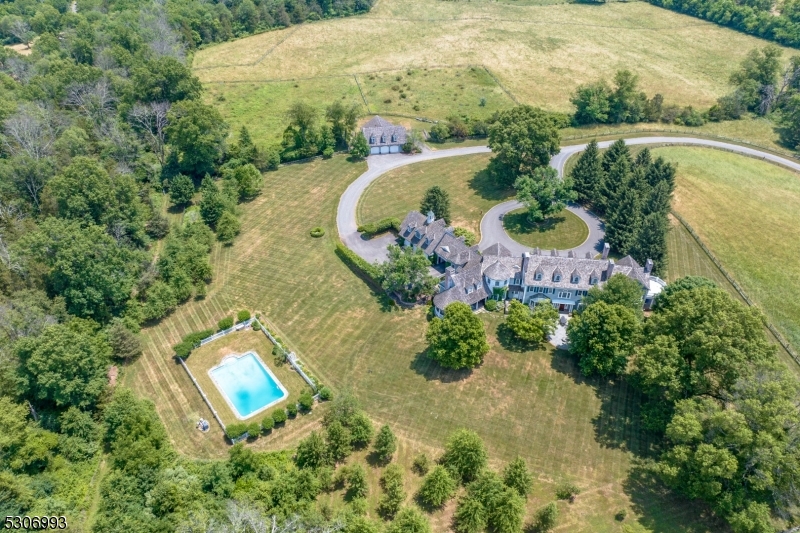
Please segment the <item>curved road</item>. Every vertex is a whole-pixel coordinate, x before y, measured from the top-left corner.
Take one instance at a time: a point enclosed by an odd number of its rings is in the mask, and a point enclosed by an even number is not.
[[[357,207],[359,199],[370,184],[386,172],[395,168],[419,162],[448,157],[491,152],[487,145],[434,151],[428,151],[413,155],[398,154],[371,156],[367,158],[368,170],[348,186],[340,199],[337,211],[337,229],[343,243],[369,262],[386,259],[386,245],[395,239],[390,234],[373,239],[365,239],[357,232]],[[765,160],[800,172],[800,163],[777,155],[752,148],[719,141],[690,137],[660,137],[625,138],[627,145],[666,144],[693,145],[721,149]],[[510,238],[504,230],[500,216],[521,206],[516,200],[500,203],[488,211],[481,222],[481,240],[479,247],[483,249],[496,242],[500,242],[516,254],[531,250]],[[598,218],[577,205],[568,208],[584,220],[590,228],[589,238],[581,246],[571,249],[581,256],[588,252],[596,252],[601,249],[604,233],[602,224]],[[550,164],[563,177],[565,163],[571,156],[584,150],[587,144],[563,146],[560,152],[552,158]],[[614,141],[598,142],[600,148],[608,148]]]

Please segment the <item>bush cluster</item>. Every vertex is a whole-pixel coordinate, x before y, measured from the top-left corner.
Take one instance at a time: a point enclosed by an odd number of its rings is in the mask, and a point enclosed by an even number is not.
[[[221,331],[226,330],[234,326],[234,321],[233,317],[225,317],[218,322],[218,330]]]
[[[251,313],[247,310],[242,310],[237,313],[237,320],[236,318],[237,323],[243,322],[249,320],[251,317]]]
[[[376,222],[360,225],[358,226],[357,230],[368,235],[373,235],[383,233],[390,230],[399,231],[401,222],[398,218],[392,217],[387,217]]]
[[[214,331],[210,329],[200,331],[188,334],[182,338],[182,342],[174,346],[173,347],[176,355],[185,359],[195,347],[199,346],[200,341],[214,334]]]

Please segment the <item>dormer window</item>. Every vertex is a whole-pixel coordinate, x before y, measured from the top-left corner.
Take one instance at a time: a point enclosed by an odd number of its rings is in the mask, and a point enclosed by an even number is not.
[[[381,138],[380,142],[382,143],[382,144],[386,142],[385,137],[385,135],[382,135]]]
[[[537,281],[541,281],[542,279],[542,274],[540,273],[536,273],[535,276],[535,280]]]
[[[572,283],[575,284],[579,283],[580,279],[578,276],[573,276],[571,280]]]
[[[596,285],[598,282],[598,278],[594,277],[591,277],[589,283],[591,285]]]
[[[395,142],[397,141],[397,137],[396,134],[392,134],[391,138],[391,142]]]
[[[557,274],[556,273],[553,277],[553,281],[556,282],[560,282],[561,280],[561,276]]]
[[[369,143],[370,144],[375,144],[375,138],[374,136],[370,136]]]

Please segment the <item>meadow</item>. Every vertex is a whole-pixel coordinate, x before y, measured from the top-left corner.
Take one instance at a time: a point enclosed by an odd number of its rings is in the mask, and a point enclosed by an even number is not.
[[[194,457],[220,457],[228,453],[217,427],[205,435],[193,428],[198,416],[211,417],[182,368],[173,362],[171,346],[184,334],[212,325],[221,317],[243,308],[261,312],[269,324],[320,380],[337,390],[352,389],[376,424],[389,423],[401,439],[401,457],[410,457],[422,450],[436,457],[449,433],[462,425],[475,430],[486,440],[494,467],[499,468],[519,454],[527,460],[536,476],[535,491],[528,504],[531,511],[552,500],[555,484],[565,480],[574,481],[583,491],[574,504],[562,504],[561,531],[616,532],[620,528],[613,515],[622,508],[629,510],[626,522],[665,532],[714,531],[716,526],[703,518],[703,509],[677,498],[640,476],[634,459],[649,455],[656,444],[637,426],[637,394],[626,384],[583,379],[571,357],[548,346],[537,349],[520,349],[498,332],[501,315],[483,314],[492,348],[483,365],[469,373],[446,371],[432,364],[424,352],[425,309],[402,311],[378,297],[335,256],[335,208],[345,187],[366,168],[339,155],[332,159],[287,166],[266,175],[263,194],[243,208],[242,233],[231,247],[216,246],[211,256],[216,274],[205,299],[187,303],[159,324],[144,331],[146,353],[124,374],[124,382],[153,400],[177,450]],[[317,417],[324,407],[251,445],[259,449],[279,449],[292,445],[319,425]],[[450,508],[435,517],[438,532],[446,528]],[[307,236],[310,228],[319,225],[328,231],[318,240]]]
[[[209,101],[223,94],[226,100],[218,104],[223,116],[238,127],[242,122],[257,128],[267,115],[280,115],[280,106],[275,112],[270,103],[289,97],[321,105],[344,95],[358,79],[366,96],[365,113],[391,112],[437,119],[459,114],[481,115],[491,107],[511,106],[516,101],[556,111],[571,112],[570,95],[577,85],[612,75],[616,70],[628,68],[640,75],[641,88],[649,94],[662,93],[668,103],[706,108],[729,90],[728,77],[750,49],[764,46],[766,42],[716,25],[640,2],[599,4],[520,2],[435,2],[428,0],[400,0],[378,3],[368,15],[308,23],[205,48],[193,56],[193,68],[209,90]],[[406,71],[438,70],[440,85],[412,84],[413,104],[392,91],[392,80]],[[245,110],[236,100],[242,83],[254,83],[258,88]],[[470,65],[488,74],[473,79],[455,76]],[[279,139],[281,129],[270,128],[264,141]],[[285,91],[284,81],[299,83],[298,91]],[[387,83],[371,87],[368,83],[380,75]],[[479,107],[480,97],[487,97],[486,108]],[[722,129],[739,128],[732,123],[723,123]]]
[[[678,164],[677,185],[672,207],[686,219],[750,297],[757,302],[768,318],[788,339],[795,346],[800,346],[800,269],[793,244],[800,242],[800,230],[797,223],[797,215],[800,211],[800,176],[792,171],[755,159],[715,150],[685,147],[666,147],[653,150],[653,154]]]

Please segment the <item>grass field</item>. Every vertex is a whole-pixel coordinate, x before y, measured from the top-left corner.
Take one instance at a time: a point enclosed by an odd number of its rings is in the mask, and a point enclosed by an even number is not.
[[[193,351],[185,362],[226,425],[239,421],[208,374],[208,370],[219,364],[224,357],[233,354],[242,354],[253,350],[269,368],[286,389],[289,394],[288,398],[273,408],[285,408],[289,401],[296,402],[301,393],[310,389],[298,374],[287,364],[276,365],[271,352],[273,345],[262,332],[247,329],[227,335]],[[248,418],[246,422],[259,421],[266,415],[272,412],[272,408],[265,412],[262,412]],[[291,425],[296,421],[290,420],[286,425]]]
[[[533,225],[527,220],[527,211],[523,208],[506,214],[503,219],[503,224],[508,234],[517,241],[530,247],[538,247],[546,250],[555,248],[562,250],[576,247],[580,245],[588,238],[589,230],[585,222],[571,212],[565,209],[539,224]]]
[[[483,314],[492,348],[483,365],[471,373],[445,371],[432,364],[424,354],[425,309],[403,311],[387,306],[335,256],[335,208],[345,187],[366,168],[338,156],[330,160],[288,166],[266,175],[264,193],[244,209],[242,233],[232,247],[216,247],[211,257],[216,274],[206,299],[187,303],[156,326],[145,330],[145,354],[124,376],[126,383],[153,400],[178,450],[196,457],[222,457],[226,452],[218,428],[205,435],[193,429],[198,416],[211,417],[183,370],[173,362],[171,347],[183,334],[205,327],[235,309],[248,308],[268,316],[271,326],[317,377],[337,390],[351,388],[376,424],[389,423],[401,439],[401,454],[424,450],[435,456],[449,433],[462,425],[475,430],[486,440],[495,468],[519,455],[526,459],[536,476],[536,490],[529,502],[530,511],[552,500],[555,483],[571,479],[584,490],[574,505],[563,505],[559,531],[618,532],[619,526],[612,516],[621,508],[629,509],[627,523],[638,522],[655,531],[678,532],[716,531],[714,525],[702,519],[703,510],[661,491],[632,473],[635,456],[646,455],[654,444],[639,430],[636,413],[637,394],[624,383],[607,383],[581,378],[571,357],[550,348],[530,351],[520,350],[496,332],[501,316]],[[274,449],[291,445],[318,425],[317,418],[306,417],[253,446]],[[310,239],[307,230],[319,224],[329,231],[322,239]],[[438,532],[445,529],[448,509],[435,517]]]
[[[451,114],[486,120],[493,112],[511,107],[515,104],[483,67],[472,67],[428,69],[408,69],[399,71],[379,72],[372,74],[358,76],[363,92],[372,113],[384,114],[398,113],[444,120]]]
[[[378,3],[368,15],[308,23],[198,50],[192,61],[197,74],[205,84],[235,97],[237,83],[252,82],[260,85],[263,101],[280,99],[288,93],[268,81],[293,80],[315,87],[306,91],[323,95],[336,76],[341,84],[351,82],[353,74],[366,81],[371,73],[387,71],[388,82],[395,72],[446,67],[445,88],[411,84],[421,110],[441,118],[467,110],[471,113],[480,96],[487,93],[487,101],[512,102],[486,79],[467,84],[454,74],[457,65],[484,66],[519,102],[570,112],[569,96],[577,85],[603,77],[609,78],[617,69],[630,68],[640,75],[642,88],[650,95],[661,92],[669,103],[705,108],[730,90],[726,80],[749,49],[764,46],[764,41],[697,19],[652,6],[646,2],[542,5],[538,2],[438,2],[431,0],[401,0]],[[374,97],[366,96],[374,112],[407,109],[414,115],[413,105],[397,106],[398,98],[384,108],[386,88],[374,87]],[[251,122],[255,127],[266,113],[275,114],[269,106],[252,104]],[[306,99],[302,90],[288,96]],[[723,130],[733,123],[723,123]]]
[[[788,339],[794,346],[800,346],[800,268],[794,247],[800,240],[800,226],[796,223],[800,210],[800,175],[780,167],[758,160],[720,151],[685,147],[657,148],[652,152],[678,164],[678,177],[673,206],[695,229],[707,245],[752,299],[759,303],[769,319]]]
[[[499,202],[513,196],[514,192],[511,188],[500,187],[493,183],[485,169],[491,154],[477,154],[466,156],[436,160],[406,166],[388,172],[371,184],[360,200],[358,208],[358,223],[372,222],[382,218],[392,216],[402,219],[411,210],[418,210],[425,190],[434,185],[438,185],[450,194],[451,206],[451,223],[455,226],[467,228],[480,237],[480,221],[484,213]]]

